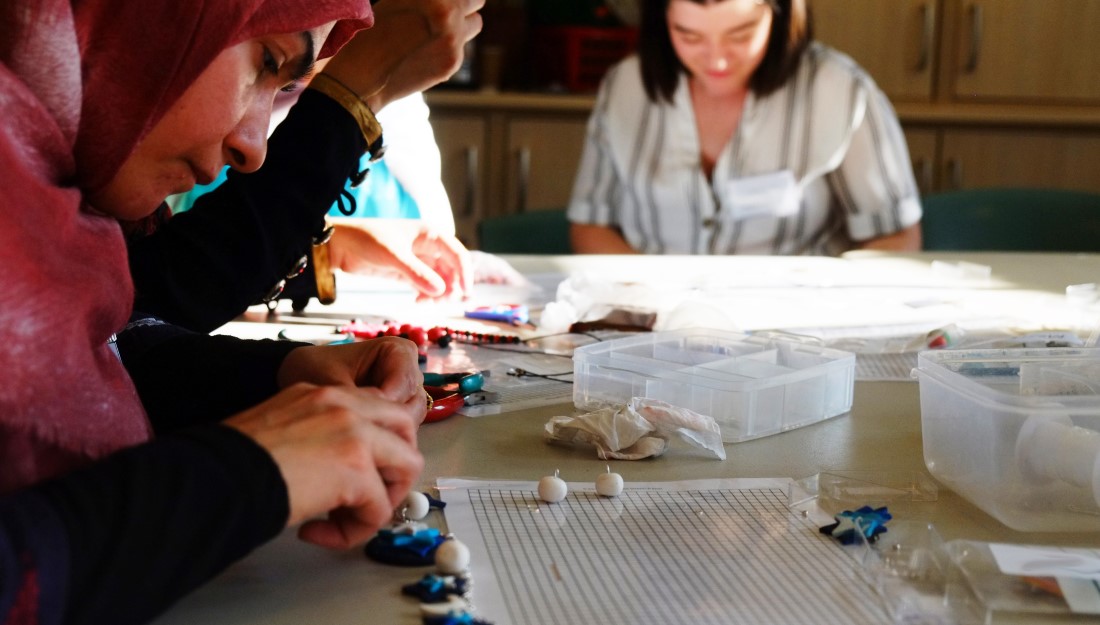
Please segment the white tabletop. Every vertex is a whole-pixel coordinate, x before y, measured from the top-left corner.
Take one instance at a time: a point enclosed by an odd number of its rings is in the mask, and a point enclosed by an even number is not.
[[[317,623],[340,625],[419,623],[415,603],[399,595],[399,585],[416,579],[416,572],[379,565],[365,558],[360,551],[332,553],[298,543],[290,530],[197,591],[155,622],[159,625],[191,624],[266,625]],[[924,470],[917,382],[903,382],[856,382],[852,413],[781,434],[727,446],[728,459],[721,461],[675,451],[656,459],[612,465],[628,482],[731,477],[805,477],[828,471],[877,470],[897,475]],[[843,282],[846,275],[865,280],[919,280],[931,260],[968,261],[992,267],[992,276],[984,288],[1062,296],[1066,286],[1100,280],[1100,255],[892,255],[854,254],[842,259],[708,257],[704,258],[612,257],[512,257],[513,266],[528,275],[581,270],[621,275],[732,275],[752,269],[756,276],[797,272],[807,280],[821,280],[826,271],[836,271],[832,280]],[[427,463],[421,483],[427,488],[438,477],[535,480],[553,466],[570,475],[596,475],[607,462],[598,460],[590,449],[546,445],[540,434],[548,417],[574,412],[571,403],[477,418],[457,417],[421,427],[420,442]],[[1012,531],[944,487],[935,502],[909,503],[904,512],[912,518],[934,524],[944,539],[1100,546],[1097,534],[1031,534]]]

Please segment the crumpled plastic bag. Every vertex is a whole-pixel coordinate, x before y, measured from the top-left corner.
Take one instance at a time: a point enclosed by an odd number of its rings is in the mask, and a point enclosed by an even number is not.
[[[713,418],[654,399],[635,397],[626,405],[601,409],[577,416],[554,416],[545,424],[544,437],[548,442],[585,443],[595,445],[599,459],[633,460],[659,456],[667,450],[671,438],[675,436],[723,460],[726,456],[719,427]]]

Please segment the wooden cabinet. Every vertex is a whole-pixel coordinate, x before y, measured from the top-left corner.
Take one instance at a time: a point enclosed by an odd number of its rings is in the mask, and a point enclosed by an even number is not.
[[[1100,28],[1100,2],[1093,0],[812,0],[818,39],[850,55],[867,70],[895,105],[906,132],[917,178],[923,193],[975,187],[1061,187],[1100,191],[1100,178],[1090,164],[1095,160],[1097,135],[1100,129],[1100,44],[1094,35]]]
[[[437,144],[440,148],[442,181],[451,203],[455,221],[456,235],[462,241],[469,243],[476,241],[476,225],[485,213],[487,180],[486,165],[488,154],[488,125],[483,116],[479,114],[433,110],[430,119]]]
[[[585,137],[586,116],[553,116],[528,114],[510,116],[505,122],[506,126],[509,164],[502,187],[506,192],[500,206],[503,213],[518,213],[532,210],[563,209],[568,204]]]
[[[946,0],[947,16],[944,25],[944,76],[951,97],[958,100],[991,101],[1032,101],[1100,104],[1100,45],[1095,38],[1100,26],[1100,2],[1087,0]]]
[[[1092,0],[813,0],[816,34],[820,40],[848,54],[866,69],[893,101],[933,101],[1100,104],[1100,47],[1094,35],[1100,28],[1100,2]]]
[[[1100,177],[1097,173],[1097,164],[1100,160],[1100,130],[1091,131],[1048,129],[980,129],[952,129],[943,132],[942,164],[940,173],[941,187],[946,190],[1003,186],[1020,187],[1051,187],[1100,192]]]
[[[940,136],[938,132],[932,129],[910,128],[905,130],[905,136],[916,181],[921,194],[924,195],[933,192],[937,187],[938,173],[937,168]]]
[[[473,248],[477,246],[476,227],[482,218],[528,211],[565,208],[569,200],[584,140],[587,121],[591,107],[591,97],[554,96],[449,92],[428,93],[432,124],[442,157],[443,181],[455,212],[456,232],[462,241]]]
[[[937,25],[939,6],[937,0],[813,0],[816,38],[846,53],[869,72],[884,91],[894,100],[930,101],[932,97],[937,53]]]

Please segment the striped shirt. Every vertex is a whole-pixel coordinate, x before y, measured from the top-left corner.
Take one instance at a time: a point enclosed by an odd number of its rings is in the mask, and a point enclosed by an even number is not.
[[[700,145],[686,76],[682,76],[671,103],[654,103],[646,97],[637,56],[623,60],[606,75],[587,129],[587,138],[568,211],[570,222],[617,227],[636,251],[658,254],[836,255],[852,247],[852,243],[888,235],[920,222],[921,207],[904,136],[891,105],[872,80],[851,58],[815,42],[807,49],[796,73],[782,88],[763,98],[748,94],[738,128],[719,156],[709,183],[702,168]]]

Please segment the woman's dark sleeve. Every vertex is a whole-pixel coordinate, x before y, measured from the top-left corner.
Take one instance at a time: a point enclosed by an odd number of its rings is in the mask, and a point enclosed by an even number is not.
[[[294,349],[309,344],[282,340],[247,340],[229,336],[200,334],[136,312],[131,321],[117,336],[118,353],[133,381],[155,431],[160,434],[203,423],[216,422],[268,399],[279,391],[276,374],[285,357]]]
[[[111,455],[88,468],[0,498],[0,623],[101,624],[125,625],[148,622],[186,594],[282,531],[289,514],[286,486],[271,456],[246,436],[225,426],[207,426],[189,430]]]
[[[269,140],[267,160],[257,172],[243,175],[231,170],[225,183],[197,200],[193,208],[170,219],[149,236],[130,242],[130,265],[137,292],[135,308],[195,331],[207,332],[226,323],[263,298],[309,250],[311,237],[323,229],[324,216],[340,194],[350,176],[357,173],[359,160],[368,146],[351,114],[325,95],[307,89]]]

